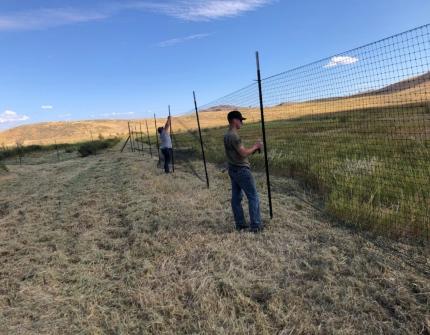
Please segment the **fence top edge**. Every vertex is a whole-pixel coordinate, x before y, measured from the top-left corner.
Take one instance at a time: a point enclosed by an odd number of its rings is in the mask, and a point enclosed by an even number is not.
[[[262,82],[272,78],[288,73],[293,72],[306,67],[332,59],[334,57],[340,56],[362,49],[397,37],[403,35],[426,28],[430,27],[430,23],[428,23],[399,33],[392,35],[386,37],[373,42],[368,43],[345,51],[333,54],[331,56],[325,57],[320,59],[300,66],[275,74],[269,76],[262,79]]]

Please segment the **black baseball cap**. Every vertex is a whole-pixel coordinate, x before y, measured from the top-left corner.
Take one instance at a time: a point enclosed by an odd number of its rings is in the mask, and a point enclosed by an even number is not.
[[[228,121],[230,121],[234,119],[238,119],[242,121],[245,120],[246,120],[239,111],[236,110],[234,111],[229,112],[227,117]]]

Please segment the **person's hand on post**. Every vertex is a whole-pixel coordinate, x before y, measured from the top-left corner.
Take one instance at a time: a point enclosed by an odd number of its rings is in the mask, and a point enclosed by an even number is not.
[[[255,150],[255,152],[261,153],[261,150],[263,146],[263,142],[259,139],[254,146]]]

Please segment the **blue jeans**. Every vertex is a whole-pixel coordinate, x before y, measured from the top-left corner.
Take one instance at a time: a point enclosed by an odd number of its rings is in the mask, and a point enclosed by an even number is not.
[[[232,189],[232,196],[231,203],[235,221],[237,229],[246,226],[244,214],[241,202],[243,197],[243,192],[245,193],[248,199],[250,220],[250,228],[262,228],[262,225],[260,211],[260,206],[258,193],[256,187],[255,181],[249,168],[247,167],[239,167],[230,165],[228,170],[231,181]]]
[[[170,172],[169,168],[169,164],[170,165],[173,153],[173,150],[170,148],[162,148],[161,150],[163,154],[164,158],[164,167],[165,173],[169,173]]]

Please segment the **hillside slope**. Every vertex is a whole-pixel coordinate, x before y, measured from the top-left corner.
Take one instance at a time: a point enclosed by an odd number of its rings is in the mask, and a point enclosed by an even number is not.
[[[428,104],[430,110],[430,72],[423,75],[412,78],[366,93],[344,97],[321,99],[297,103],[282,103],[275,106],[266,106],[265,113],[267,121],[283,119],[290,119],[315,114],[332,113],[362,109],[392,106],[399,106],[407,104]],[[104,137],[121,136],[128,134],[127,120],[95,120],[93,121],[54,122],[26,125],[0,132],[0,145],[14,145],[19,142],[25,145],[38,144],[66,143],[91,139],[91,131],[94,136],[103,135]],[[201,111],[201,127],[206,128],[225,125],[227,113],[233,108],[239,109],[246,114],[249,122],[258,122],[260,112],[258,108],[243,108],[239,106],[225,105],[211,107]],[[174,126],[175,131],[180,132],[185,130],[196,129],[197,125],[195,117],[193,113],[175,117]],[[149,131],[151,135],[155,133],[154,119],[148,119]],[[132,120],[139,131],[139,122],[143,122],[143,127],[145,131],[145,120]],[[157,119],[158,127],[165,122],[165,118]]]

